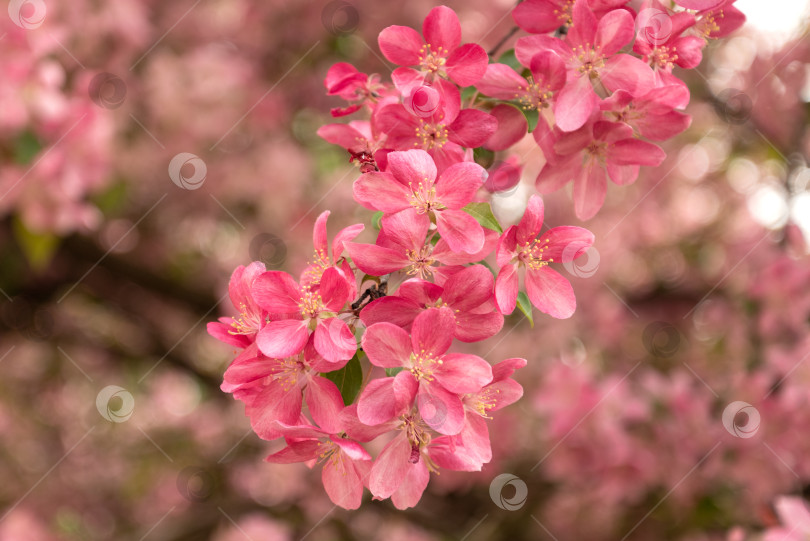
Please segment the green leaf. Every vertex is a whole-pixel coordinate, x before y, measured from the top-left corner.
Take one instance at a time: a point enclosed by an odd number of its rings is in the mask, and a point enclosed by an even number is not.
[[[504,233],[502,228],[493,214],[489,203],[483,202],[475,202],[467,205],[461,210],[463,210],[475,218],[482,226],[500,233]]]
[[[375,229],[380,230],[381,226],[381,219],[383,216],[383,211],[379,211],[374,213],[372,217],[372,224]]]
[[[363,381],[363,373],[359,358],[362,352],[358,351],[349,361],[344,367],[336,371],[320,374],[324,377],[335,383],[340,391],[345,405],[349,405],[353,403],[359,392]]]
[[[387,376],[389,377],[393,377],[395,376],[405,368],[401,367],[396,367],[394,368],[386,368],[385,371]]]
[[[473,150],[474,161],[478,164],[487,169],[493,165],[495,157],[495,153],[491,150],[485,149],[482,147],[478,147]]]
[[[14,160],[17,164],[24,165],[29,164],[40,151],[42,147],[37,138],[31,131],[25,131],[14,141]]]
[[[474,86],[470,86],[463,89],[461,93],[461,100],[463,104],[468,101],[476,94],[477,90]]]
[[[533,317],[532,312],[533,308],[531,303],[526,293],[522,291],[518,293],[517,302],[517,306],[530,322],[530,325],[533,329]]]
[[[528,125],[528,130],[530,133],[533,132],[537,125],[539,120],[539,114],[538,110],[534,109],[525,110],[525,109],[520,108],[526,118]]]
[[[30,231],[19,219],[15,219],[13,225],[14,235],[21,248],[32,268],[38,272],[46,268],[50,262],[59,244],[59,237],[50,233]]]
[[[508,65],[518,73],[522,72],[524,68],[520,63],[516,57],[514,49],[509,49],[502,54],[498,58],[496,62]]]

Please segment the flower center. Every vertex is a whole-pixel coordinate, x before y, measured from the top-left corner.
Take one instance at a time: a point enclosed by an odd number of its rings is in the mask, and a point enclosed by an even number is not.
[[[715,12],[710,12],[701,18],[696,25],[696,28],[700,34],[702,34],[704,38],[711,38],[711,34],[721,31],[716,19],[720,19],[724,18],[724,14],[723,9]]]
[[[316,250],[314,253],[313,261],[307,263],[308,267],[306,274],[309,278],[311,285],[318,285],[324,271],[331,266],[331,262],[327,254],[324,250]]]
[[[598,70],[605,66],[604,57],[600,51],[601,46],[594,47],[590,44],[579,45],[575,51],[577,58],[581,65],[578,68],[579,72],[587,75],[592,79],[598,78]]]
[[[275,381],[282,386],[283,391],[286,392],[290,389],[298,385],[300,377],[307,369],[305,365],[297,358],[278,359],[271,375],[268,377],[270,381]]]
[[[422,279],[432,276],[430,267],[436,259],[431,257],[432,250],[432,246],[428,245],[418,250],[407,250],[407,256],[411,262],[411,266],[407,273],[410,275],[417,275]]]
[[[322,463],[326,466],[325,462],[330,462],[332,466],[336,468],[340,467],[342,473],[345,469],[342,459],[341,450],[339,446],[332,441],[327,439],[327,440],[318,442],[318,444],[320,451],[317,462]]]
[[[405,414],[400,417],[402,423],[397,429],[404,430],[411,446],[411,451],[409,459],[410,463],[415,464],[419,462],[420,458],[424,459],[425,464],[430,472],[438,473],[438,467],[423,450],[430,444],[431,436],[423,420],[415,413],[411,414]]]
[[[565,0],[560,9],[554,9],[553,14],[561,21],[561,25],[569,27],[573,24],[572,11],[574,0]]]
[[[443,360],[424,355],[426,351],[422,350],[419,355],[413,352],[410,356],[411,366],[410,371],[417,380],[425,380],[427,383],[433,381],[433,373],[437,366],[442,364]]]
[[[228,331],[231,335],[248,335],[256,333],[260,329],[262,321],[260,316],[248,308],[243,302],[239,305],[240,313],[238,317],[234,318],[231,324],[233,329]]]
[[[542,242],[537,239],[527,242],[522,245],[518,245],[518,259],[527,266],[530,270],[537,270],[549,264],[554,259],[545,257],[544,253],[548,248],[549,238]]]
[[[524,94],[516,94],[515,96],[520,104],[521,108],[525,110],[538,110],[549,106],[548,102],[552,94],[548,86],[542,86],[534,81],[533,76],[528,76],[528,84],[524,87],[520,87]]]
[[[316,319],[323,308],[323,302],[320,294],[312,292],[308,286],[303,288],[303,292],[298,305],[304,319]]]
[[[473,403],[471,405],[478,414],[485,418],[491,419],[492,417],[488,415],[488,412],[492,410],[497,404],[497,396],[500,392],[500,390],[487,387],[480,392],[474,399]]]
[[[442,70],[446,63],[446,56],[448,55],[449,51],[440,46],[438,48],[435,52],[432,49],[430,44],[425,44],[420,48],[419,57],[419,63],[423,71],[431,73],[437,73]]]
[[[424,214],[432,210],[442,210],[446,208],[437,198],[435,185],[426,178],[425,178],[414,187],[413,183],[408,183],[412,193],[410,197],[410,204],[416,209],[418,214]]]
[[[419,119],[419,124],[415,129],[416,138],[420,140],[414,143],[414,147],[419,147],[421,141],[421,147],[427,150],[434,148],[441,148],[448,140],[449,131],[444,124],[434,124],[427,122],[423,119]]]
[[[653,68],[668,69],[672,68],[675,62],[678,58],[676,47],[659,46],[654,49],[648,57],[649,63]]]

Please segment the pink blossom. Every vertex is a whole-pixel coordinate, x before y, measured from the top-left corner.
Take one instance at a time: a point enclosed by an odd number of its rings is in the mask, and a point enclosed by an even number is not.
[[[474,85],[481,77],[486,69],[488,56],[480,45],[474,44],[461,45],[461,27],[457,16],[453,10],[445,6],[439,6],[432,9],[424,20],[423,27],[424,40],[413,28],[401,26],[390,26],[380,33],[378,41],[381,52],[390,61],[401,66],[418,66],[419,71],[429,78],[439,76],[449,78],[462,87]]]
[[[625,124],[593,120],[574,132],[561,134],[553,146],[557,156],[543,167],[536,180],[536,188],[542,193],[548,193],[559,189],[573,178],[573,192],[576,215],[583,220],[592,218],[603,204],[607,189],[607,178],[619,185],[630,184],[636,180],[641,165],[657,166],[664,160],[665,154],[659,146],[633,137],[633,129]]]
[[[388,95],[390,89],[380,82],[380,77],[376,74],[370,76],[357,70],[353,65],[343,62],[332,65],[323,83],[327,89],[327,94],[338,96],[350,102],[350,105],[344,108],[334,108],[330,111],[333,117],[345,116],[355,112],[365,105],[370,106],[376,104],[379,99]]]
[[[317,289],[320,285],[323,274],[328,269],[333,268],[339,271],[349,288],[348,299],[354,299],[357,295],[357,286],[353,271],[347,260],[343,256],[344,244],[352,240],[364,230],[364,224],[355,224],[347,227],[338,232],[329,248],[326,225],[331,211],[325,211],[317,218],[313,232],[313,244],[315,249],[313,259],[301,274],[300,282],[302,286]]]
[[[505,231],[500,240],[497,252],[497,259],[500,269],[496,282],[495,293],[496,303],[501,313],[508,314],[515,310],[518,293],[518,267],[526,266],[525,285],[527,294],[533,305],[543,312],[560,319],[569,318],[575,312],[576,300],[570,282],[550,267],[548,263],[571,261],[582,255],[593,243],[594,238],[592,233],[580,227],[564,226],[552,228],[540,236],[544,217],[544,206],[541,196],[534,195],[529,200],[525,213],[517,226],[512,226]]]
[[[454,337],[464,342],[477,342],[497,334],[503,326],[503,316],[495,310],[492,302],[494,285],[493,274],[484,265],[472,265],[454,274],[441,286],[416,278],[404,282],[399,288],[396,294],[377,299],[367,305],[360,314],[361,319],[367,327],[380,322],[388,322],[409,330],[416,317],[426,310],[435,310],[445,307],[449,308],[455,319]]]
[[[288,273],[277,271],[269,271],[260,275],[254,280],[251,290],[255,302],[270,314],[272,320],[258,333],[256,340],[259,348],[267,357],[280,358],[290,357],[302,352],[312,332],[314,339],[314,346],[318,353],[331,362],[337,362],[351,358],[357,348],[352,332],[344,321],[336,315],[350,299],[350,288],[343,274],[336,268],[330,267],[323,272],[316,290],[307,285],[299,286]]]
[[[407,209],[415,215],[415,219],[428,224],[434,218],[439,233],[453,251],[471,253],[480,251],[484,243],[483,227],[471,216],[460,209],[471,202],[477,190],[481,187],[486,176],[484,169],[475,163],[468,162],[456,163],[445,170],[438,178],[436,165],[430,155],[421,149],[401,152],[393,152],[388,155],[388,170],[384,172],[373,172],[362,175],[354,184],[354,198],[367,208],[388,213],[398,213]]]
[[[663,141],[671,138],[687,129],[691,122],[691,117],[675,109],[681,107],[689,101],[689,91],[683,86],[676,85],[654,88],[642,96],[635,98],[628,92],[619,89],[611,96],[600,103],[600,109],[609,120],[624,123],[632,127],[636,133],[646,138],[658,141]]]
[[[406,368],[394,378],[375,380],[367,386],[358,401],[358,418],[365,424],[375,425],[389,421],[396,413],[396,402],[411,404],[415,400],[422,417],[431,428],[443,434],[456,434],[461,430],[464,419],[463,404],[458,394],[475,393],[492,380],[492,371],[489,363],[474,355],[455,353],[446,353],[452,343],[455,324],[452,312],[447,308],[422,312],[414,320],[410,337],[407,331],[391,323],[378,323],[369,327],[363,336],[362,347],[373,365],[385,368]]]
[[[624,54],[617,54],[620,49],[632,41],[634,33],[634,22],[629,12],[620,9],[609,12],[598,21],[585,0],[577,0],[573,8],[573,27],[564,40],[547,36],[531,36],[519,39],[515,50],[517,58],[525,65],[531,65],[532,60],[539,52],[552,51],[559,55],[567,67],[567,79],[565,87],[560,91],[553,108],[557,126],[564,131],[574,131],[586,123],[599,102],[599,98],[591,82],[598,81],[609,91],[624,89],[635,95],[645,93],[653,87],[653,74],[651,69],[637,58]]]
[[[218,322],[207,323],[207,329],[210,335],[221,341],[239,348],[246,348],[255,341],[255,337],[266,321],[266,313],[254,300],[251,294],[251,287],[255,278],[266,271],[265,265],[261,262],[254,262],[247,267],[241,266],[237,267],[232,274],[228,287],[228,291],[231,302],[238,312],[238,317],[221,317]]]

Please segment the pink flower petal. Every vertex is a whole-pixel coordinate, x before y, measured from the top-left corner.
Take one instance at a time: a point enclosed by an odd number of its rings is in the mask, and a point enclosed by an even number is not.
[[[459,20],[455,12],[448,7],[444,6],[433,7],[424,20],[422,30],[424,36],[427,43],[431,45],[431,50],[434,54],[439,52],[439,48],[442,48],[446,54],[455,49],[461,44],[461,28]]]
[[[386,212],[395,212],[410,207],[410,193],[406,186],[396,181],[390,173],[371,172],[362,175],[354,182],[353,191],[355,200],[368,209]],[[397,153],[390,153],[389,157]]]
[[[576,301],[573,289],[569,281],[554,270],[546,266],[536,270],[527,270],[525,281],[527,294],[533,305],[541,311],[557,319],[566,319],[572,316],[576,307]]]
[[[374,245],[353,243],[345,243],[345,246],[356,266],[365,273],[374,276],[382,276],[402,269],[409,265],[410,261],[403,253],[392,249]]]
[[[601,48],[601,53],[607,57],[613,55],[626,45],[632,41],[634,33],[634,23],[633,18],[629,12],[621,9],[617,9],[608,13],[601,18],[598,24],[595,37],[595,45]]]
[[[516,242],[521,245],[533,241],[541,231],[544,218],[544,204],[542,198],[538,195],[532,195],[528,202],[524,213],[517,227],[516,236]]]
[[[517,4],[512,13],[513,18],[518,26],[527,32],[534,34],[545,34],[553,31],[560,27],[565,21],[560,19],[558,15],[558,4],[547,0],[526,0]]]
[[[498,121],[498,128],[486,142],[484,148],[495,151],[506,150],[521,140],[526,134],[528,130],[528,124],[525,115],[515,107],[507,104],[498,104],[489,113]]]
[[[448,435],[458,434],[464,426],[464,407],[458,395],[447,390],[441,385],[436,383],[424,384],[420,385],[420,390],[416,397],[416,404],[425,423],[437,432]]]
[[[390,497],[399,487],[407,475],[410,465],[411,446],[403,431],[385,446],[372,467],[369,479],[369,489],[375,498],[384,499]]]
[[[336,462],[328,460],[324,463],[322,474],[322,481],[325,490],[331,501],[336,505],[348,510],[356,510],[361,506],[364,487],[363,479],[355,466],[353,461],[346,457],[340,455]]]
[[[456,327],[455,338],[462,342],[470,343],[482,341],[495,335],[503,329],[504,317],[500,312],[495,311],[485,314],[478,314],[461,312],[456,315],[457,326]]]
[[[452,342],[455,323],[452,313],[441,310],[429,310],[420,314],[415,320],[412,327],[412,351],[427,357],[437,357],[445,353],[449,348]]]
[[[453,310],[464,311],[477,307],[492,297],[494,285],[494,278],[491,272],[483,265],[473,265],[454,275],[445,283],[442,298]]]
[[[438,230],[442,238],[454,252],[477,253],[483,247],[485,239],[484,233],[481,225],[469,214],[463,211],[447,209],[436,213],[436,222]]]
[[[572,261],[585,253],[589,247],[593,245],[594,239],[593,233],[586,229],[574,226],[558,226],[547,231],[538,239],[541,244],[545,246],[544,255],[544,259],[548,260],[552,260],[557,263],[566,263]]]
[[[494,63],[487,66],[485,74],[477,83],[476,87],[479,91],[487,96],[497,99],[504,100],[514,100],[517,94],[527,86],[527,81],[510,67],[506,64]]]
[[[299,312],[299,304],[301,296],[298,286],[289,274],[279,271],[267,271],[256,278],[251,288],[251,295],[257,304],[269,312],[276,314],[286,314]]]
[[[514,310],[516,306],[518,293],[518,278],[516,265],[510,264],[501,267],[496,281],[495,294],[496,304],[500,312],[505,315],[511,314]]]
[[[257,335],[256,342],[262,353],[268,357],[282,359],[298,354],[303,350],[309,337],[309,333],[305,321],[301,320],[282,320],[269,322]]]
[[[391,495],[391,500],[395,507],[400,510],[404,510],[417,505],[421,497],[429,482],[429,471],[423,459],[420,456],[420,460],[414,464],[408,464],[407,474],[399,486],[396,492]]]
[[[362,224],[356,224],[347,227],[338,232],[333,241],[332,248],[332,256],[335,261],[339,260],[344,250],[344,243],[351,241],[359,235],[364,230],[365,226]]]
[[[496,132],[498,123],[497,119],[493,116],[485,112],[474,109],[462,109],[453,123],[448,126],[448,139],[466,148],[475,148],[482,145]]]
[[[389,377],[387,378],[372,379],[366,386],[360,395],[357,402],[357,411],[358,419],[364,424],[372,426],[384,423],[395,417],[399,412],[397,405],[397,400],[394,388],[394,382],[395,378]]]
[[[313,419],[321,429],[330,434],[334,434],[340,432],[341,428],[339,421],[339,415],[344,406],[342,397],[335,383],[322,377],[317,376],[309,379],[306,389],[306,401]]]
[[[568,132],[576,130],[583,126],[589,118],[594,109],[598,105],[599,99],[592,86],[589,77],[581,76],[567,84],[559,93],[553,108],[557,126],[562,130]]]
[[[465,87],[474,85],[479,81],[486,71],[488,63],[488,55],[479,44],[469,43],[455,49],[447,59],[445,70],[449,78],[461,87]]]
[[[483,359],[475,355],[459,353],[451,353],[443,356],[441,367],[433,373],[437,382],[450,392],[459,394],[474,393],[479,391],[492,380],[492,370],[490,365]]]
[[[451,166],[442,173],[435,185],[437,199],[444,205],[450,209],[458,210],[471,202],[475,194],[481,187],[486,177],[486,172],[482,166],[472,162],[461,162]]]
[[[605,170],[600,166],[592,162],[583,167],[582,169],[574,180],[574,187],[573,191],[576,216],[582,220],[587,220],[594,216],[603,205],[607,189],[607,182]]]
[[[327,319],[319,320],[314,335],[314,344],[317,351],[323,358],[330,362],[334,363],[349,359],[356,353],[356,341],[354,335],[348,327],[345,321],[338,318],[329,318]]]
[[[423,46],[423,42],[421,37],[417,31],[411,28],[402,26],[390,26],[382,30],[378,38],[378,42],[381,52],[389,61],[402,66],[408,66],[420,64],[420,50]]]
[[[279,451],[270,455],[265,458],[266,462],[277,464],[288,464],[306,462],[316,458],[321,451],[320,441],[311,439],[301,441],[289,442],[287,446]]]
[[[382,298],[377,299],[366,305],[360,313],[360,318],[367,327],[369,327],[377,323],[386,322],[391,323],[406,330],[409,329],[414,319],[423,309],[413,301],[399,296],[387,296]]]
[[[391,152],[388,156],[388,172],[401,184],[405,186],[415,185],[426,180],[431,184],[435,181],[437,174],[436,166],[430,155],[426,151],[419,149],[411,149],[413,150]]]
[[[385,368],[406,367],[411,366],[410,357],[412,350],[410,337],[406,331],[391,323],[384,322],[370,325],[361,339],[363,350],[368,356],[370,362],[376,366]]]
[[[631,138],[621,140],[612,145],[608,149],[608,161],[612,161],[619,165],[630,165],[657,166],[661,164],[666,157],[665,152],[658,146],[652,143]]]

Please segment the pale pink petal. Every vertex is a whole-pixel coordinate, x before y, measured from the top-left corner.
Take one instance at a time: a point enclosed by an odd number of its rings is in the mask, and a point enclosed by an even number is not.
[[[394,382],[395,378],[389,377],[385,378],[372,379],[363,390],[358,399],[357,404],[357,411],[358,419],[364,424],[372,426],[384,423],[390,420],[399,413],[396,395],[394,389]]]
[[[559,226],[549,230],[539,237],[539,242],[546,247],[543,253],[544,259],[553,261],[559,263],[566,263],[572,261],[585,253],[589,247],[593,245],[594,239],[593,233],[584,228],[573,226]]]
[[[506,64],[494,63],[488,65],[485,74],[476,84],[476,88],[485,95],[496,99],[505,100],[513,100],[527,87],[527,81],[510,67]]]
[[[562,130],[568,132],[576,130],[584,125],[599,102],[599,98],[593,88],[589,77],[581,76],[569,83],[559,92],[553,108],[555,116],[556,125]]]
[[[453,252],[478,253],[484,245],[485,237],[482,227],[470,214],[460,210],[452,210],[448,209],[436,213],[436,222],[439,233],[446,242]]]
[[[375,245],[352,243],[344,243],[353,261],[358,268],[365,273],[374,276],[382,276],[400,270],[409,265],[410,262],[403,252]]]
[[[600,19],[596,32],[595,43],[596,47],[601,47],[601,53],[607,57],[613,55],[626,45],[632,41],[634,32],[634,23],[632,15],[627,11],[620,9],[609,12]]]
[[[570,46],[560,39],[549,36],[539,35],[534,35],[518,39],[515,46],[515,54],[519,62],[526,67],[530,67],[533,57],[540,53],[551,51],[557,54],[565,63],[574,62],[576,58]]]
[[[339,415],[344,406],[341,394],[334,382],[322,377],[316,376],[309,379],[306,389],[306,402],[313,419],[321,429],[330,434],[334,434],[340,432],[341,428],[339,421]]]
[[[522,245],[534,240],[541,231],[544,219],[544,204],[542,198],[538,195],[532,195],[528,202],[524,213],[517,227],[516,236],[516,242]]]
[[[391,500],[395,507],[400,510],[404,510],[417,505],[421,497],[429,482],[429,471],[421,456],[420,460],[414,464],[409,463],[407,473],[396,491],[391,496]]]
[[[338,232],[333,241],[332,246],[332,256],[334,261],[339,260],[344,250],[344,243],[351,241],[359,235],[364,230],[365,226],[362,224],[357,224],[347,227]]]
[[[607,159],[619,165],[631,165],[656,166],[660,165],[666,157],[665,153],[659,146],[648,142],[630,138],[621,140],[612,145],[608,149],[608,154]]]
[[[287,446],[279,451],[270,455],[265,458],[266,462],[277,464],[288,464],[304,462],[317,458],[322,449],[319,441],[314,439],[300,441],[288,442]]]
[[[607,182],[605,170],[600,166],[592,162],[584,166],[574,181],[573,193],[575,206],[575,212],[578,218],[582,220],[587,220],[594,216],[603,205],[607,190]]]
[[[469,343],[482,341],[495,335],[503,329],[504,317],[500,312],[495,311],[485,314],[479,314],[463,312],[456,314],[456,325],[455,338],[463,342]]]
[[[606,88],[612,92],[620,89],[625,90],[635,96],[640,96],[650,91],[655,86],[654,73],[648,64],[637,58],[626,54],[617,54],[606,61],[605,67],[599,71],[600,79]]]
[[[514,310],[516,306],[518,293],[518,278],[516,265],[511,264],[507,264],[500,269],[495,286],[495,294],[496,304],[500,312],[505,315],[511,314]]]
[[[426,180],[430,185],[435,181],[437,174],[436,166],[432,158],[426,151],[419,149],[414,149],[406,151],[399,151],[388,153],[388,171],[393,177],[397,181],[404,186],[415,185]]]
[[[403,431],[397,437],[387,444],[373,464],[369,478],[369,489],[375,498],[385,499],[391,496],[399,487],[407,475],[410,466],[411,446]]]
[[[328,460],[324,463],[322,474],[322,481],[325,490],[331,501],[338,506],[348,510],[356,510],[361,506],[364,487],[363,480],[354,466],[353,461],[346,457],[339,456],[336,461]]]
[[[527,270],[525,281],[527,294],[533,305],[541,311],[557,319],[566,319],[572,316],[576,307],[576,301],[573,289],[569,281],[554,270],[546,266],[536,270]]]
[[[492,380],[492,373],[491,366],[483,359],[475,355],[459,353],[452,353],[442,356],[442,366],[433,373],[437,382],[450,392],[459,394],[474,393],[479,391]]]
[[[458,395],[447,390],[441,385],[436,383],[428,384],[423,383],[416,397],[416,404],[425,423],[433,429],[442,434],[451,435],[459,433],[463,427],[464,421],[464,407]]]

